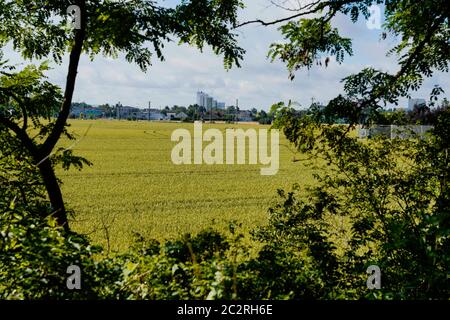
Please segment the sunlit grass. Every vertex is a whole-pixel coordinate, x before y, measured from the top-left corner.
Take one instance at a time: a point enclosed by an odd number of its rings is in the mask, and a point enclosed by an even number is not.
[[[194,233],[211,226],[225,231],[229,221],[236,220],[242,223],[245,232],[267,222],[267,209],[277,200],[277,188],[290,189],[294,182],[304,185],[313,184],[311,169],[304,166],[302,162],[292,162],[294,154],[288,149],[286,139],[280,138],[280,170],[275,176],[261,176],[260,171],[261,165],[174,165],[171,160],[171,150],[176,143],[169,140],[174,129],[181,128],[193,130],[193,124],[136,122],[99,120],[95,121],[71,120],[71,128],[81,140],[74,148],[77,155],[84,156],[93,163],[93,167],[86,167],[80,172],[74,169],[67,172],[59,169],[57,174],[63,181],[63,192],[67,205],[77,213],[71,221],[71,227],[76,231],[89,235],[94,242],[106,246],[108,236],[110,246],[113,251],[122,251],[128,248],[133,240],[133,233],[139,233],[146,237],[161,240],[172,238],[187,232]],[[256,125],[204,124],[204,130],[213,127],[222,130],[229,128],[264,128]],[[62,141],[61,146],[70,146],[72,142]],[[92,126],[85,137],[81,138],[87,131]]]

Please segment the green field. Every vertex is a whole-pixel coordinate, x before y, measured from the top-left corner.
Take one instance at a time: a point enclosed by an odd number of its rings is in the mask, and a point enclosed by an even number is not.
[[[58,175],[63,182],[62,188],[66,203],[76,214],[71,221],[71,227],[76,231],[89,235],[94,242],[109,247],[113,251],[123,251],[133,242],[133,233],[139,233],[146,237],[161,240],[172,238],[184,232],[196,232],[206,227],[213,226],[223,230],[229,221],[236,220],[242,223],[246,231],[267,222],[267,208],[277,200],[276,192],[278,188],[288,189],[295,183],[307,185],[312,183],[312,172],[300,162],[293,162],[293,154],[284,138],[280,136],[280,168],[278,174],[271,176],[260,176],[260,165],[174,165],[171,160],[171,150],[177,144],[170,139],[173,130],[179,128],[194,129],[192,124],[97,120],[91,121],[71,120],[71,129],[81,141],[74,146],[75,154],[85,157],[94,164],[79,171],[71,168],[69,172],[58,168]],[[255,125],[204,124],[204,130],[213,127],[222,130],[229,128],[269,128]],[[68,147],[74,142],[61,141],[61,146]]]

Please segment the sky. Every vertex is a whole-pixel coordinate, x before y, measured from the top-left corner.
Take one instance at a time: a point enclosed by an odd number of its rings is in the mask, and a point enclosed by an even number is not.
[[[86,55],[81,58],[76,88],[74,94],[74,102],[85,102],[95,105],[106,103],[113,104],[120,102],[124,105],[146,108],[150,101],[153,108],[176,105],[187,106],[196,102],[196,92],[201,90],[230,105],[234,105],[237,98],[241,109],[249,109],[254,108],[268,110],[272,104],[282,101],[296,101],[304,108],[308,107],[313,99],[324,104],[342,92],[341,79],[368,66],[391,72],[399,70],[394,57],[385,57],[386,52],[396,43],[397,39],[380,40],[382,30],[369,29],[363,19],[354,24],[345,16],[338,16],[333,22],[333,26],[339,28],[340,34],[353,40],[354,57],[347,57],[341,65],[334,61],[326,67],[314,67],[309,70],[297,71],[294,81],[288,80],[288,72],[284,64],[280,62],[271,63],[267,55],[271,43],[282,41],[282,36],[276,26],[266,27],[258,25],[249,25],[238,29],[239,45],[247,50],[241,68],[234,68],[228,71],[224,70],[222,57],[214,55],[211,50],[206,49],[201,53],[196,49],[188,46],[171,43],[166,44],[164,53],[165,61],[161,62],[155,58],[152,66],[145,74],[137,66],[129,63],[121,56],[116,60],[99,56],[92,62]],[[286,16],[290,13],[273,5],[268,0],[244,0],[247,7],[238,16],[241,22],[258,18],[269,20]],[[450,90],[450,80],[449,75],[440,73],[427,80],[419,91],[411,94],[413,98],[428,98],[434,85],[438,84],[445,90],[447,97]],[[68,59],[67,55],[62,65],[52,65],[53,69],[48,74],[50,81],[64,88]],[[7,58],[17,59],[11,48],[7,48],[4,53]],[[164,6],[172,6],[178,2],[174,0],[158,1]],[[400,99],[400,107],[406,107],[407,99]]]

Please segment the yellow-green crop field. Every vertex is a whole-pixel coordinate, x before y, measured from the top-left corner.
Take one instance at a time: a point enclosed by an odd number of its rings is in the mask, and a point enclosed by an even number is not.
[[[71,130],[80,140],[73,148],[76,154],[86,158],[94,164],[79,171],[73,168],[68,171],[58,170],[58,175],[63,182],[63,193],[68,207],[76,213],[71,222],[71,227],[76,231],[89,235],[94,242],[105,246],[109,244],[111,251],[123,251],[133,243],[133,233],[138,233],[147,238],[162,240],[172,238],[187,232],[194,233],[211,226],[223,231],[232,219],[242,223],[244,230],[250,230],[267,222],[267,210],[277,199],[277,188],[290,189],[295,182],[305,186],[313,183],[311,170],[305,167],[303,162],[293,162],[293,157],[300,158],[290,150],[284,137],[280,137],[280,168],[277,175],[263,177],[260,173],[261,165],[174,165],[171,160],[172,149],[177,143],[171,141],[171,133],[178,128],[185,128],[193,132],[193,124],[100,120],[70,120]],[[216,128],[223,131],[228,128],[256,129],[269,127],[245,124],[204,124],[202,129]],[[74,143],[66,140],[61,142],[61,146],[68,147]]]

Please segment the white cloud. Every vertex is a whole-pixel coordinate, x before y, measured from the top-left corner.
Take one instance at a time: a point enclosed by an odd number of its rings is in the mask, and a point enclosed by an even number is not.
[[[216,56],[206,47],[203,53],[186,45],[178,46],[172,42],[166,45],[164,53],[166,61],[162,62],[155,59],[152,66],[147,73],[143,73],[137,66],[127,63],[123,57],[113,60],[109,58],[98,57],[92,62],[86,56],[81,59],[77,84],[74,97],[75,101],[84,101],[95,104],[120,102],[125,105],[146,106],[151,99],[153,106],[177,105],[188,105],[195,102],[195,94],[197,90],[207,91],[220,100],[232,105],[238,98],[242,107],[250,108],[254,107],[268,109],[273,103],[292,99],[307,107],[313,98],[324,103],[341,92],[342,86],[340,79],[367,66],[371,66],[392,72],[398,68],[394,58],[386,58],[385,53],[393,44],[395,39],[380,41],[380,30],[368,30],[363,20],[354,24],[346,17],[340,16],[333,22],[342,34],[353,39],[355,56],[347,59],[341,66],[334,62],[326,68],[315,67],[310,70],[299,71],[294,81],[289,81],[286,67],[280,62],[270,63],[266,56],[271,43],[282,40],[276,26],[267,27],[248,25],[238,30],[240,45],[247,50],[241,69],[234,68],[228,72],[224,70],[222,58]],[[267,20],[287,16],[288,12],[270,5],[269,0],[251,0],[241,15],[240,21],[258,18]],[[447,92],[450,86],[448,74],[439,74],[425,82],[424,87],[415,96],[427,97],[435,83],[440,83]],[[55,67],[49,74],[51,80],[64,88],[68,57],[64,65]],[[6,55],[16,56],[7,47]],[[177,1],[166,1],[167,6]]]

